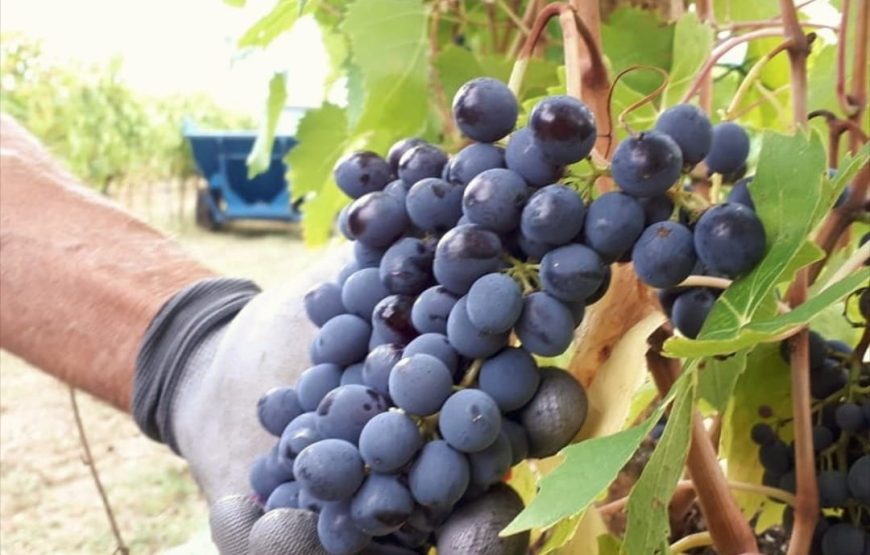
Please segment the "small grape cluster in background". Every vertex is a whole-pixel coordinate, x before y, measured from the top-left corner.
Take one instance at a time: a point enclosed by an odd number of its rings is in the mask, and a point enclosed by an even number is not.
[[[590,156],[597,137],[594,115],[581,101],[564,95],[542,99],[530,113],[527,126],[514,130],[519,110],[513,93],[500,81],[480,77],[463,85],[453,102],[455,124],[473,142],[451,157],[438,147],[413,137],[395,143],[385,158],[368,151],[350,153],[334,167],[337,187],[354,200],[339,215],[339,229],[353,243],[354,257],[334,281],[317,286],[304,297],[309,319],[320,328],[310,350],[311,366],[293,387],[275,389],[260,400],[259,415],[264,428],[281,439],[251,469],[251,486],[267,510],[288,507],[317,511],[319,540],[328,553],[347,554],[388,546],[416,553],[437,545],[439,554],[526,553],[528,533],[498,539],[497,534],[523,507],[518,495],[501,483],[512,466],[527,458],[549,457],[567,445],[585,422],[587,402],[583,388],[568,372],[537,362],[566,352],[588,307],[608,291],[612,263],[632,261],[641,280],[654,287],[672,289],[694,272],[735,278],[753,269],[765,251],[765,231],[752,210],[730,202],[709,208],[699,218],[680,211],[681,178],[702,159],[715,173],[734,173],[746,160],[749,138],[735,123],[714,127],[700,110],[685,104],[664,112],[655,129],[630,138],[617,147],[610,172],[620,189],[586,202],[590,187],[559,183],[568,166]],[[714,295],[703,288],[681,292],[672,313],[678,328],[690,337],[697,334],[681,315],[702,322]],[[494,143],[510,134],[505,149]]]
[[[809,344],[811,392],[813,400],[813,421],[812,440],[815,453],[820,506],[822,510],[815,528],[811,553],[825,555],[865,555],[870,549],[870,433],[870,364],[854,360],[852,349],[841,341],[825,339],[816,332],[810,332]],[[758,457],[764,469],[763,484],[795,493],[796,487],[794,446],[782,438],[789,422],[770,418],[753,426],[750,432],[751,438],[759,447]],[[790,536],[794,517],[792,507],[786,507],[783,520],[786,531]],[[788,343],[783,341],[781,352],[785,361],[789,359]]]

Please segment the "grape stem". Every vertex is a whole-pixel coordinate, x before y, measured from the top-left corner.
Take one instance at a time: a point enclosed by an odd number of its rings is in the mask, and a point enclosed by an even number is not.
[[[700,413],[694,409],[692,416],[691,441],[686,461],[687,468],[697,493],[698,501],[717,551],[723,555],[736,555],[747,552],[756,552],[758,548],[753,534],[729,490],[728,483],[719,464],[717,453],[705,428]],[[649,337],[650,347],[646,356],[648,368],[661,395],[665,396],[675,382],[681,372],[680,361],[663,357],[661,351],[664,341],[671,336],[670,330],[663,326]]]
[[[675,555],[682,554],[689,550],[696,548],[709,546],[713,544],[712,535],[708,532],[704,531],[688,535],[681,538],[670,546],[670,551]]]
[[[669,76],[667,72],[660,68],[654,66],[644,65],[632,65],[621,71],[614,79],[608,93],[608,106],[611,105],[613,92],[618,81],[624,76],[633,71],[646,69],[654,71],[658,73],[662,76],[662,81],[658,87],[649,94],[625,108],[619,115],[617,119],[622,127],[626,129],[629,133],[634,134],[634,132],[629,126],[625,119],[628,114],[638,109],[646,104],[652,103],[665,89],[669,82]]]
[[[482,365],[482,359],[475,359],[470,365],[466,371],[460,383],[459,384],[459,388],[463,389],[472,386],[476,380]]]

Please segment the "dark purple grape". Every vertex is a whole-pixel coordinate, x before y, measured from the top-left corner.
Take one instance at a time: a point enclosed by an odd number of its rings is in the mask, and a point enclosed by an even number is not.
[[[690,275],[697,261],[693,241],[692,231],[677,222],[666,221],[657,223],[647,228],[641,235],[632,250],[632,260],[638,277],[648,285],[663,289],[674,287]]]
[[[378,336],[382,341],[405,345],[418,335],[411,321],[411,311],[413,304],[413,297],[405,295],[390,295],[378,303],[373,311],[372,322],[373,334]]]
[[[683,162],[679,146],[667,135],[654,131],[650,131],[628,138],[619,144],[612,159],[611,169],[614,180],[624,192],[636,197],[650,197],[663,194],[676,183],[680,175]]]
[[[461,149],[448,163],[445,167],[444,179],[455,185],[465,186],[475,177],[486,170],[505,167],[504,152],[503,147],[485,143],[474,143]]]
[[[522,212],[521,223],[521,233],[530,240],[549,245],[560,245],[570,242],[582,229],[586,212],[583,200],[577,192],[567,186],[556,184],[543,187],[534,193],[529,199]]]
[[[405,152],[418,145],[427,144],[425,140],[416,137],[412,137],[399,140],[391,146],[388,152],[386,162],[387,160],[393,176],[398,176],[399,163],[401,158]]]
[[[484,171],[473,179],[465,189],[462,199],[462,210],[470,222],[500,234],[511,231],[519,226],[521,215],[529,195],[528,187],[520,175],[510,170],[498,168]]]
[[[540,187],[554,183],[564,174],[564,167],[549,160],[536,142],[531,132],[526,126],[517,130],[511,135],[506,149],[505,158],[507,168],[519,174],[531,187]]]
[[[565,165],[577,162],[590,154],[597,138],[597,131],[594,114],[583,102],[566,95],[548,97],[536,104],[529,117],[529,126],[535,140],[546,157],[558,164]]]
[[[348,228],[356,240],[373,248],[385,248],[390,245],[408,229],[409,221],[404,205],[393,195],[381,191],[368,193],[357,199],[351,204],[348,214]]]
[[[374,152],[366,151],[358,151],[349,154],[338,161],[333,171],[333,176],[338,187],[351,198],[356,199],[368,193],[382,190],[391,179],[391,174],[389,164]]]
[[[433,241],[407,237],[397,240],[383,255],[379,269],[379,277],[382,284],[392,293],[406,295],[417,295],[433,284],[432,266],[434,258],[434,246]]]
[[[453,113],[457,126],[464,135],[478,142],[495,142],[507,135],[515,126],[518,114],[518,105],[514,94],[503,82],[487,77],[479,77],[464,84],[456,93],[453,100]]]
[[[666,134],[672,138],[680,148],[683,162],[687,167],[692,167],[705,158],[710,150],[713,138],[713,128],[707,115],[698,107],[690,104],[679,104],[664,111],[659,117],[655,126],[656,131]]]
[[[414,185],[420,180],[426,178],[440,178],[449,157],[439,148],[426,142],[412,147],[403,154],[400,160],[398,170],[398,176],[409,185]]]
[[[766,248],[766,234],[761,221],[752,210],[740,204],[723,203],[712,207],[704,212],[694,228],[694,245],[699,258],[710,271],[732,278],[736,278],[752,270],[763,259]]]
[[[476,280],[483,275],[498,270],[501,262],[501,242],[495,233],[474,225],[460,225],[449,231],[440,239],[437,245],[434,260],[434,274],[439,283],[455,294],[464,295]]]
[[[717,125],[713,128],[712,140],[710,150],[704,160],[710,173],[730,174],[738,170],[745,164],[749,152],[750,142],[747,133],[739,124],[732,122],[724,122]]]

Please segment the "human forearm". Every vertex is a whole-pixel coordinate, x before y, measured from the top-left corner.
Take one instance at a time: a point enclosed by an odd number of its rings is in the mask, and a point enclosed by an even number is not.
[[[0,121],[0,175],[2,198],[0,217],[0,247],[2,251],[0,277],[0,345],[72,385],[84,389],[124,410],[129,410],[135,358],[144,331],[163,303],[186,285],[214,274],[181,251],[178,246],[135,218],[79,185],[67,172],[60,168],[30,134],[7,116]]]

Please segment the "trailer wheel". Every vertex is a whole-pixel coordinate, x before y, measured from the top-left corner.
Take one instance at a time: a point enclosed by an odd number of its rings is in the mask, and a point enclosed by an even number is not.
[[[195,219],[197,226],[203,229],[211,231],[215,231],[219,229],[219,224],[214,218],[209,206],[208,197],[211,193],[205,187],[197,191],[195,210]]]

